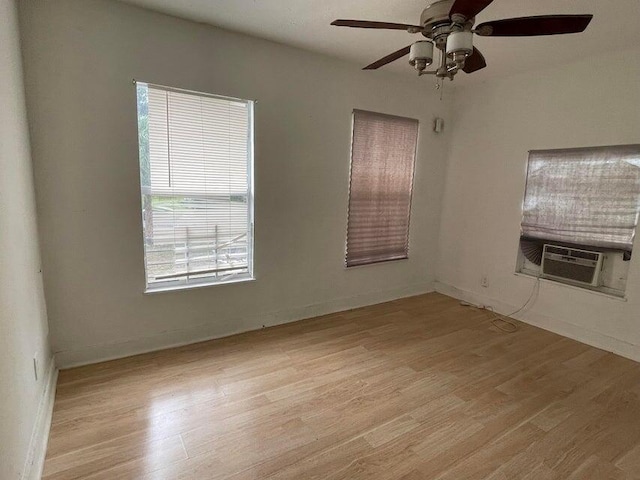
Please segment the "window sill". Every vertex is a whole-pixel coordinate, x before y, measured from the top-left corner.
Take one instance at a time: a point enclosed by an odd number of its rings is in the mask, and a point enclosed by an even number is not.
[[[238,278],[226,281],[196,283],[192,284],[155,287],[145,289],[143,293],[146,295],[151,295],[161,293],[165,293],[184,290],[190,290],[211,287],[228,285],[249,282],[253,282],[257,279],[251,275],[246,277]]]
[[[377,265],[386,264],[390,264],[394,262],[401,262],[408,261],[410,257],[406,256],[406,257],[386,259],[384,260],[378,260],[373,262],[354,265],[349,266],[345,264],[344,267],[345,270],[352,270],[359,269],[365,267],[369,267]]]
[[[626,294],[616,295],[616,294],[583,287],[549,279],[540,277],[540,282],[550,284],[596,295],[604,297],[610,299],[623,302],[627,302]],[[515,276],[528,278],[536,280],[538,277],[535,275],[523,272],[514,272]]]

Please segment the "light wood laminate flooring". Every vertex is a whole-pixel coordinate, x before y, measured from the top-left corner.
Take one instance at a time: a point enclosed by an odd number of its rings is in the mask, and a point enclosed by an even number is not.
[[[44,475],[45,480],[95,479],[190,480],[307,479],[451,480],[640,479],[640,364],[519,322],[518,332],[509,335],[492,327],[489,313],[461,306],[456,300],[434,293],[321,317],[226,338],[60,372]]]

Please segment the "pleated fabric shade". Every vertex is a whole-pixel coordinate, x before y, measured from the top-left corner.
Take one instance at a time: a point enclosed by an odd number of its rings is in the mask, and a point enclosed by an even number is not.
[[[408,258],[410,213],[418,131],[418,120],[359,110],[355,110],[353,116],[352,150],[348,218],[346,261],[348,267]]]

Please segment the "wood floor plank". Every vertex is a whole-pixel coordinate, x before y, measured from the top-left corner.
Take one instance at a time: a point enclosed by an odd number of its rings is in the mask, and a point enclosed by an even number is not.
[[[226,480],[277,479],[486,480],[640,479],[640,364],[519,322],[517,333],[508,334],[491,327],[491,315],[439,294],[428,294],[333,314],[217,340],[64,371],[60,374],[44,474],[44,480]]]

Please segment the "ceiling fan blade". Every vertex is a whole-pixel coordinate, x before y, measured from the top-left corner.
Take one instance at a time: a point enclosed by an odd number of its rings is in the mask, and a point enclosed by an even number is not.
[[[533,36],[567,34],[583,32],[587,28],[593,17],[592,15],[550,15],[548,16],[537,16],[507,19],[483,23],[476,28],[476,33],[481,36]]]
[[[465,63],[463,70],[465,73],[469,74],[482,69],[487,66],[485,59],[481,52],[476,48],[474,47],[472,54],[466,58]]]
[[[473,18],[479,13],[491,4],[494,0],[456,0],[452,7],[450,11],[450,17],[455,14],[459,14],[463,16],[467,19]]]
[[[332,22],[331,25],[338,26],[358,28],[381,29],[403,30],[408,31],[413,31],[417,32],[423,29],[421,26],[405,24],[373,21],[353,20],[338,19]]]
[[[411,46],[407,46],[382,58],[363,68],[363,70],[368,70],[377,69],[400,58],[409,54]]]

